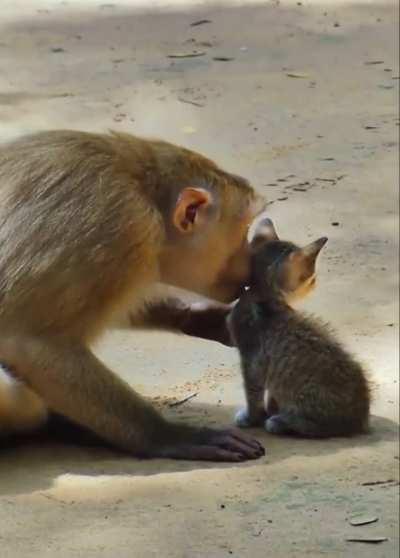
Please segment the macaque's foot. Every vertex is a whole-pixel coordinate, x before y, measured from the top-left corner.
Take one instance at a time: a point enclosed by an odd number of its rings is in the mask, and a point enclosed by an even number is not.
[[[235,418],[235,423],[238,427],[243,428],[247,428],[261,426],[264,424],[265,416],[264,414],[260,414],[260,416],[256,417],[250,417],[247,408],[242,408],[237,411]]]
[[[195,436],[194,441],[183,442],[172,444],[159,450],[154,457],[160,457],[189,460],[201,460],[231,462],[239,462],[262,457],[265,453],[264,447],[256,440],[244,435],[236,429],[220,430],[207,429],[200,430],[200,436]]]

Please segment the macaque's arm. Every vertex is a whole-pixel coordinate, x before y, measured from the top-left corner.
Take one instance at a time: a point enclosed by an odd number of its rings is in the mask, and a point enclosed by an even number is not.
[[[233,346],[226,324],[226,318],[231,309],[232,304],[226,304],[214,302],[201,302],[187,303],[177,298],[170,297],[160,300],[149,302],[139,313],[130,315],[130,322],[132,327],[158,329],[162,329],[179,332],[192,336],[216,341],[228,346]]]

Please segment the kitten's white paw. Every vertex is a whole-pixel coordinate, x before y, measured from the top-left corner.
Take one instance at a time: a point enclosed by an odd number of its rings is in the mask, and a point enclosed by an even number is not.
[[[282,434],[286,432],[287,430],[285,423],[284,423],[279,415],[274,415],[265,420],[264,427],[267,432],[273,434]]]
[[[247,428],[251,426],[250,420],[249,419],[248,412],[246,408],[241,408],[236,412],[235,417],[235,423],[238,427],[243,428]]]

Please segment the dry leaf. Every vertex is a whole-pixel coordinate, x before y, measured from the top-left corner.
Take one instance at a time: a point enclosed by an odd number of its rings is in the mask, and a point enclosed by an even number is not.
[[[204,56],[207,53],[203,51],[199,51],[199,52],[194,51],[192,52],[180,53],[176,53],[168,54],[167,57],[170,58],[188,58]]]
[[[179,400],[169,403],[169,405],[168,405],[170,408],[179,406],[187,402],[198,395],[197,391],[196,393],[191,394],[180,400]]]
[[[191,126],[186,126],[182,128],[182,131],[187,134],[192,134],[196,132],[196,128],[195,128]]]
[[[360,484],[363,486],[371,486],[389,484],[396,483],[397,485],[397,481],[394,479],[385,479],[387,480],[383,480],[367,481]]]
[[[378,517],[376,516],[355,516],[349,519],[349,523],[354,526],[360,526],[370,524],[378,521]]]
[[[201,19],[196,21],[195,21],[190,24],[191,27],[199,26],[205,24],[211,23],[212,21],[208,19]]]
[[[285,74],[287,75],[285,76],[293,78],[305,79],[310,77],[309,74],[305,73],[291,72],[289,72]]]
[[[204,104],[198,102],[183,98],[179,97],[178,98],[178,99],[180,102],[193,105],[197,107],[204,107]]]
[[[368,536],[364,537],[350,537],[346,538],[346,541],[351,542],[357,542],[375,544],[383,542],[388,540],[388,538],[387,537],[373,536]]]

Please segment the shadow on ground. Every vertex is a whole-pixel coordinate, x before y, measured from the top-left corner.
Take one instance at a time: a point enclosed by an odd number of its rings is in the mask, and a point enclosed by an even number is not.
[[[0,495],[13,495],[47,489],[51,487],[55,478],[61,475],[68,474],[92,476],[146,476],[198,470],[240,467],[252,467],[263,463],[267,466],[293,457],[304,458],[329,456],[348,448],[360,448],[368,446],[377,446],[383,442],[397,440],[398,426],[393,422],[385,418],[373,416],[371,420],[372,429],[370,434],[349,438],[339,438],[324,440],[310,440],[288,437],[277,437],[256,429],[248,430],[249,434],[258,438],[265,446],[267,450],[266,458],[241,464],[199,462],[155,459],[151,460],[142,460],[131,457],[110,448],[88,433],[60,418],[54,418],[46,429],[37,434],[3,442],[0,460]],[[234,411],[233,407],[191,404],[187,409],[168,413],[170,417],[195,423],[201,422],[210,425],[229,424]]]

